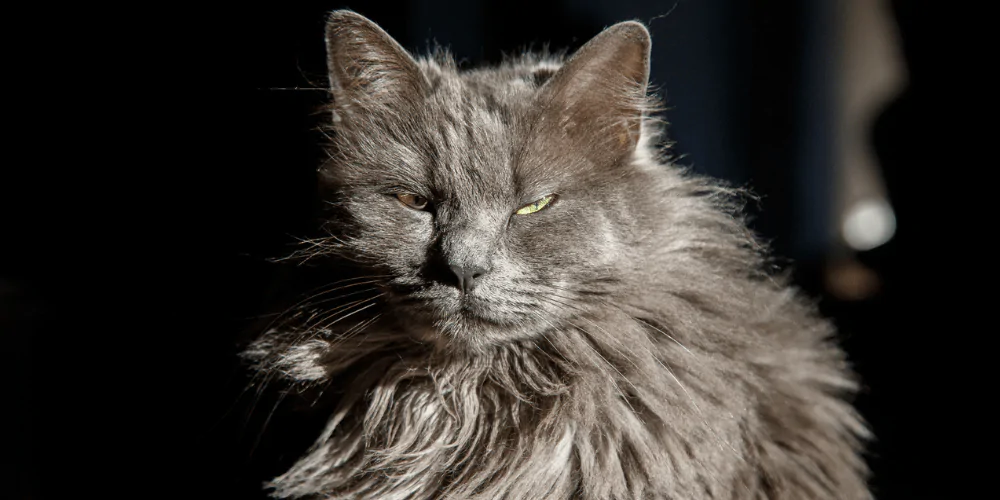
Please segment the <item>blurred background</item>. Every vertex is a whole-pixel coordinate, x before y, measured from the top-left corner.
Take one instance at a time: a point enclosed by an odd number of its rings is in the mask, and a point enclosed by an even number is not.
[[[750,207],[753,229],[776,250],[776,271],[789,273],[841,330],[841,340],[864,384],[856,403],[877,436],[868,455],[878,499],[934,498],[936,464],[929,452],[951,438],[931,431],[943,402],[925,372],[940,348],[934,341],[956,327],[945,312],[968,291],[939,292],[947,263],[956,255],[940,224],[945,176],[931,172],[927,118],[937,110],[939,45],[932,43],[930,2],[861,0],[793,1],[733,0],[497,1],[357,1],[349,3],[311,2],[108,12],[129,19],[85,26],[85,40],[62,48],[85,64],[67,75],[103,90],[100,94],[78,93],[90,114],[104,118],[96,142],[116,160],[73,166],[111,195],[88,195],[87,203],[21,218],[12,226],[19,241],[0,263],[0,328],[15,333],[14,353],[32,350],[36,355],[15,357],[14,400],[42,400],[81,421],[71,467],[97,467],[92,486],[113,490],[123,484],[189,489],[184,497],[261,498],[260,482],[286,468],[321,424],[282,415],[289,401],[246,397],[246,375],[235,358],[237,337],[270,285],[271,266],[265,259],[288,252],[293,235],[309,231],[315,168],[321,160],[318,108],[325,99],[324,19],[328,11],[347,6],[371,18],[412,52],[426,52],[430,40],[448,46],[464,67],[493,63],[527,48],[576,49],[607,25],[632,18],[647,23],[653,36],[651,84],[667,105],[668,136],[679,163],[754,191],[761,200]],[[66,461],[45,451],[63,435],[25,415],[9,442],[41,461],[22,461],[15,474],[21,499],[47,487],[52,464]],[[78,251],[67,255],[48,243],[63,220],[84,218],[96,223],[71,242]],[[53,398],[43,375],[57,376],[66,399]],[[67,361],[57,365],[41,342],[58,343]]]

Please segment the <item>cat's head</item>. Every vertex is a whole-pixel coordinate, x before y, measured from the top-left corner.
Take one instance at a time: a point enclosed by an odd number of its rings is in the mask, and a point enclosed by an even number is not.
[[[327,226],[340,254],[385,277],[386,313],[397,318],[417,335],[475,348],[532,336],[570,315],[580,314],[578,296],[597,293],[617,280],[623,266],[633,265],[628,258],[636,227],[635,205],[644,203],[644,176],[635,159],[645,154],[650,39],[648,31],[638,22],[624,22],[606,29],[566,60],[525,58],[494,69],[459,72],[447,57],[416,60],[375,24],[354,12],[340,11],[331,14],[327,29],[328,61],[332,101],[330,160],[319,170],[330,212]]]

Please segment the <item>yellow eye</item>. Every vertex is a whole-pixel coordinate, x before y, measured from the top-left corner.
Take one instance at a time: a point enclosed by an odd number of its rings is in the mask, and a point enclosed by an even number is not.
[[[535,213],[549,206],[555,200],[555,195],[549,195],[542,198],[520,208],[515,213],[518,215],[526,215]]]
[[[428,200],[421,196],[410,193],[399,193],[395,195],[400,202],[409,207],[416,210],[424,210],[428,205]]]

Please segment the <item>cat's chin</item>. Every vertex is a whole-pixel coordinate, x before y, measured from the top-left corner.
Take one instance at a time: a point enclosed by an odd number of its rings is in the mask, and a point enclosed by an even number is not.
[[[482,354],[490,352],[500,346],[532,338],[538,334],[538,328],[534,324],[499,321],[495,318],[467,309],[461,309],[448,314],[436,315],[432,317],[425,317],[408,321],[401,325],[412,337],[431,344],[437,349],[444,351],[458,351],[474,354]]]

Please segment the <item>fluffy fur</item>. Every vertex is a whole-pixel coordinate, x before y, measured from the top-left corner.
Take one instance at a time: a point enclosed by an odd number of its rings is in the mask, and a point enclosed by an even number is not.
[[[378,27],[357,14],[338,10],[328,24],[332,105],[330,157],[320,170],[327,207],[324,232],[297,255],[317,272],[339,275],[278,319],[245,353],[263,377],[283,377],[305,387],[321,387],[338,405],[324,432],[292,468],[269,484],[276,497],[412,499],[869,499],[860,448],[868,432],[845,398],[857,388],[829,326],[786,282],[765,272],[763,251],[746,229],[731,191],[675,167],[657,149],[656,101],[647,95],[649,36],[644,26],[630,21],[607,29],[568,59],[527,55],[494,68],[460,72],[446,54],[415,60]],[[474,290],[461,293],[447,270],[454,264],[487,268]],[[559,195],[555,204],[532,215],[512,215],[518,207],[551,193]],[[405,207],[393,195],[413,192],[431,201],[424,211]]]

